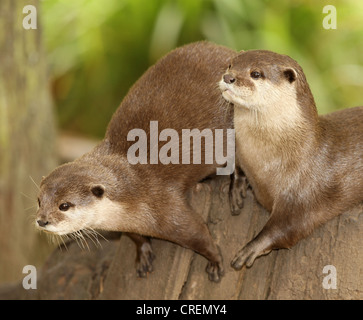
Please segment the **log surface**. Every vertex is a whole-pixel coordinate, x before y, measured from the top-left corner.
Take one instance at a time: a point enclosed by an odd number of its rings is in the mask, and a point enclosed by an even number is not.
[[[209,282],[205,269],[207,262],[205,258],[189,250],[169,242],[153,239],[152,245],[156,256],[153,272],[143,279],[137,278],[134,263],[136,252],[134,243],[127,237],[122,235],[119,240],[101,241],[103,249],[98,249],[90,243],[91,249],[81,251],[76,243],[70,243],[67,250],[55,250],[42,269],[38,284],[38,289],[30,293],[22,288],[20,284],[0,289],[0,298],[45,299],[363,299],[363,211],[361,207],[346,213],[330,221],[289,250],[275,250],[270,254],[257,259],[252,267],[236,271],[230,267],[230,262],[236,252],[259,232],[268,218],[268,213],[258,205],[249,191],[241,215],[231,216],[228,199],[228,177],[223,177],[199,184],[189,196],[192,205],[206,220],[213,237],[221,249],[224,258],[225,274],[220,283]],[[333,265],[336,270],[336,289],[323,288],[324,277],[329,277],[332,273],[322,273],[326,265]]]

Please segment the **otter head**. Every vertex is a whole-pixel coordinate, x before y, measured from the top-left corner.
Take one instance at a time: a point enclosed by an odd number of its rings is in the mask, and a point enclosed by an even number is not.
[[[253,50],[239,53],[231,62],[226,72],[219,83],[222,95],[226,100],[234,105],[235,114],[235,118],[242,120],[241,114],[243,117],[243,125],[247,124],[254,129],[259,129],[262,133],[267,131],[278,133],[277,137],[285,136],[286,130],[295,130],[304,127],[308,131],[318,123],[318,115],[313,96],[311,92],[303,71],[299,64],[290,57],[269,51],[265,50]]]
[[[110,174],[106,172],[99,172],[96,170],[102,170],[93,165],[89,165],[82,163],[73,162],[61,166],[57,168],[41,181],[38,202],[38,208],[35,223],[36,227],[44,231],[60,235],[66,234],[89,228],[96,228],[100,226],[100,217],[105,210],[110,209],[110,201],[107,196],[109,189],[106,185],[102,183],[102,177],[106,176],[111,181]]]
[[[294,60],[287,56],[264,50],[253,50],[242,52],[232,60],[226,72],[223,76],[219,84],[223,97],[228,101],[235,105],[255,110],[263,111],[270,106],[275,106],[284,99],[291,99],[296,101],[296,81],[302,72],[301,68]]]

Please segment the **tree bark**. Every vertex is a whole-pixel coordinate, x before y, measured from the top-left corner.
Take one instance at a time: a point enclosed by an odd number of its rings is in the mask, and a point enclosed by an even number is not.
[[[39,20],[39,1],[31,0],[1,0],[0,5],[0,282],[11,281],[22,277],[22,270],[25,265],[39,265],[48,251],[49,245],[43,245],[44,239],[35,232],[32,214],[34,218],[37,202],[38,184],[42,175],[46,175],[55,164],[54,147],[55,130],[51,100],[48,91],[48,83],[46,69],[45,56],[42,45],[42,35]],[[26,30],[23,26],[23,19],[28,15],[22,11],[26,5],[33,5],[37,10],[37,29]]]

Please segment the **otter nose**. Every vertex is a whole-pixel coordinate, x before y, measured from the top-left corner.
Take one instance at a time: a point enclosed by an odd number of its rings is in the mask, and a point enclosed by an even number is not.
[[[50,223],[48,221],[38,220],[37,221],[37,222],[40,227],[44,227],[48,224]]]
[[[234,83],[236,79],[231,75],[229,74],[225,74],[223,77],[224,82],[228,84]]]

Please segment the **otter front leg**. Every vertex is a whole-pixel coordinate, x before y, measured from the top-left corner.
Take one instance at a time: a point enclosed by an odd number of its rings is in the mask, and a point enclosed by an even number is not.
[[[193,250],[208,259],[208,263],[206,269],[210,281],[219,282],[224,273],[222,257],[220,252],[213,240],[207,226],[203,221],[200,216],[187,206],[180,208],[175,208],[176,212],[173,212],[172,218],[167,221],[163,220],[163,233],[160,237],[178,244],[182,246]]]
[[[268,236],[266,237],[262,236],[261,233],[251,241],[236,254],[234,258],[231,262],[231,265],[234,269],[239,270],[245,265],[248,267],[251,267],[257,257],[270,253],[272,249],[270,240]]]
[[[251,241],[237,253],[231,263],[232,267],[237,270],[241,269],[245,265],[250,268],[257,257],[268,254],[274,249],[289,248],[296,244],[300,240],[308,235],[313,229],[318,222],[313,220],[315,215],[311,213],[307,214],[302,210],[294,209],[296,210],[291,210],[275,212],[273,211],[268,221],[260,233]],[[302,221],[308,221],[311,223],[302,223]]]
[[[137,252],[135,264],[138,277],[146,277],[147,274],[153,272],[153,267],[152,263],[155,257],[152,249],[151,244],[150,238],[142,236],[138,234],[132,233],[126,233],[126,235],[130,237],[136,245],[136,254]]]
[[[242,170],[237,166],[236,166],[235,170],[231,175],[231,180],[230,184],[229,193],[230,207],[232,215],[239,215],[244,203],[244,199],[246,196],[248,185],[247,179]]]

